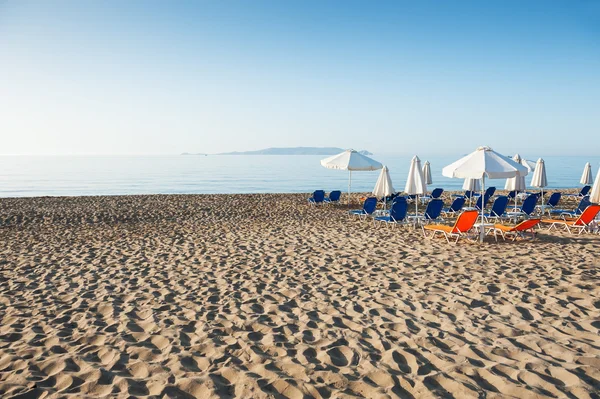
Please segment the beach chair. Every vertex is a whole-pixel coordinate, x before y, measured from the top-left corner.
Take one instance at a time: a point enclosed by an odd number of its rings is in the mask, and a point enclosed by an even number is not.
[[[549,231],[560,226],[564,227],[569,233],[577,232],[577,234],[581,234],[586,230],[590,229],[590,225],[596,217],[600,211],[600,205],[596,205],[592,204],[587,207],[580,216],[576,218],[564,219],[550,219],[542,220],[542,223],[550,224]]]
[[[384,216],[377,216],[373,218],[374,226],[378,222],[383,222],[396,225],[397,224],[405,223],[408,207],[408,202],[399,200],[393,203],[388,215]]]
[[[534,228],[540,223],[541,219],[528,219],[523,221],[515,226],[508,226],[501,224],[494,224],[494,234],[500,233],[504,241],[508,236],[512,236],[512,241],[515,241],[518,237],[525,238],[524,232],[530,231],[532,235],[532,239],[535,238],[535,233]]]
[[[424,195],[422,198],[426,200],[436,199],[440,198],[444,191],[444,189],[442,188],[435,188],[431,193],[430,195]]]
[[[358,210],[351,210],[349,211],[349,215],[355,215],[361,217],[365,217],[371,215],[375,211],[377,204],[377,198],[373,197],[369,197],[364,201],[363,206],[363,208]]]
[[[465,202],[466,201],[464,197],[456,197],[453,201],[450,207],[442,209],[442,214],[447,215],[455,215],[462,210],[463,207]]]
[[[474,192],[469,190],[464,190],[466,191],[462,194],[452,194],[452,197],[458,198],[456,197],[462,197],[466,199],[469,199],[473,197],[475,193]]]
[[[316,190],[315,192],[314,190],[312,197],[308,198],[308,201],[309,205],[314,205],[323,204],[325,199],[325,192],[322,190]]]
[[[485,193],[483,197],[480,195],[477,200],[475,204],[475,208],[480,211],[486,208],[488,202],[490,197],[486,194]]]
[[[506,211],[508,205],[508,201],[509,201],[507,196],[498,196],[494,201],[491,211],[488,213],[484,213],[484,218],[488,221],[491,219],[499,220],[503,218]]]
[[[567,196],[571,197],[575,197],[582,198],[588,196],[590,189],[591,191],[591,186],[589,185],[587,185],[583,187],[578,194],[564,194]]]
[[[522,206],[515,211],[511,211],[507,212],[507,216],[511,219],[517,219],[521,217],[528,219],[534,211],[536,207],[537,202],[539,198],[537,194],[531,194],[524,200]]]
[[[341,196],[341,191],[337,190],[333,190],[335,191],[331,191],[328,197],[324,198],[324,202],[327,204],[338,204]]]
[[[433,239],[438,234],[443,235],[450,244],[450,238],[454,238],[454,243],[456,244],[460,238],[468,238],[467,232],[472,229],[479,215],[478,211],[474,210],[462,212],[457,219],[453,226],[443,225],[422,225],[423,234],[427,238]],[[427,231],[431,231],[431,236],[427,237]]]
[[[440,199],[432,199],[427,205],[426,209],[424,213],[424,219],[423,219],[425,223],[430,223],[440,218],[441,213],[443,206],[443,201]]]
[[[550,210],[550,215],[558,215],[564,218],[574,218],[582,214],[583,212],[591,203],[588,196],[584,196],[580,201],[577,207],[573,210],[558,209],[554,209]]]
[[[559,192],[555,192],[551,194],[546,204],[546,206],[548,206],[552,208],[556,208],[558,205],[562,196],[563,195]]]
[[[517,190],[511,190],[507,195],[509,201],[515,201],[516,196],[517,194]]]
[[[484,193],[488,198],[488,199],[494,196],[496,189],[496,187],[492,186],[490,187],[488,187]],[[481,197],[481,193],[474,193],[474,197],[475,196]]]

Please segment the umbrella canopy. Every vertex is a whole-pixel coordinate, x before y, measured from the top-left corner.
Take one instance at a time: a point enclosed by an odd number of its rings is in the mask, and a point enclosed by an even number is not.
[[[320,161],[322,166],[329,169],[345,170],[349,171],[348,198],[348,206],[350,203],[351,181],[352,171],[373,171],[383,168],[382,164],[366,156],[361,154],[354,150],[349,149],[341,153],[324,159]]]
[[[531,182],[531,186],[534,187],[541,188],[542,200],[542,206],[544,203],[544,192],[543,188],[548,185],[547,181],[545,165],[543,158],[539,158],[536,165]]]
[[[505,186],[505,190],[509,190],[510,191],[515,190],[519,192],[522,192],[526,190],[525,176],[515,176],[515,177],[507,179]],[[520,154],[515,154],[512,160],[528,169],[528,172],[532,170],[527,163],[527,161],[521,158]]]
[[[591,169],[591,165],[588,161],[585,166],[583,172],[580,182],[583,185],[588,185],[592,184],[593,180],[593,178]]]
[[[463,178],[481,179],[485,177],[492,179],[497,179],[508,178],[516,176],[526,176],[528,172],[527,168],[500,154],[487,147],[479,147],[472,153],[443,168],[442,173],[444,176],[452,178]]]
[[[405,187],[405,192],[410,195],[421,195],[425,194],[427,189],[424,178],[422,173],[421,162],[418,156],[414,156],[411,161],[411,163],[407,180]],[[415,201],[415,216],[417,216],[418,212],[418,197]],[[415,222],[415,224],[417,220],[415,217]]]
[[[532,177],[531,184],[532,187],[543,188],[548,185],[547,181],[545,165],[544,159],[540,158],[538,160]]]
[[[425,184],[429,185],[432,184],[432,179],[431,174],[430,163],[431,162],[427,161],[424,163],[423,170],[423,175],[425,182]]]
[[[384,165],[380,174],[372,193],[375,197],[380,198],[389,196],[395,192],[390,176],[388,168]]]
[[[600,204],[600,178],[597,178],[594,184],[590,194],[590,199],[589,197],[590,202],[597,204]],[[596,176],[600,175],[600,170],[599,168],[598,175]]]
[[[411,161],[409,172],[405,188],[405,192],[410,195],[422,195],[426,193],[426,187],[422,172],[420,159],[416,156],[414,156]]]
[[[372,171],[381,169],[384,166],[380,163],[354,150],[350,149],[338,154],[327,158],[320,161],[322,166],[331,169],[354,171]]]
[[[444,176],[452,178],[461,178],[482,179],[482,190],[481,195],[484,196],[485,184],[485,176],[492,179],[501,178],[509,178],[517,176],[526,176],[528,172],[527,168],[520,164],[494,151],[488,147],[479,147],[472,153],[443,168],[442,173]],[[485,232],[483,226],[480,229],[480,240],[483,241]],[[481,213],[481,223],[484,224],[484,211],[482,206]]]
[[[462,188],[465,190],[474,191],[480,191],[481,189],[480,181],[478,179],[474,179],[466,178],[464,181]]]

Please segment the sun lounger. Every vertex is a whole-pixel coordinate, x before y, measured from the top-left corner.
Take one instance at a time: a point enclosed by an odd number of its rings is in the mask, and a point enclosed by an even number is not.
[[[456,197],[449,208],[446,208],[442,209],[442,214],[449,215],[455,215],[462,210],[463,207],[465,202],[465,198],[463,197]]]
[[[551,215],[558,215],[564,218],[575,218],[583,213],[583,212],[591,203],[589,200],[589,196],[584,196],[580,201],[576,209],[572,210],[558,209],[551,209],[550,212]]]
[[[494,224],[494,234],[500,233],[503,239],[507,239],[507,236],[511,236],[513,241],[517,239],[518,237],[525,238],[524,232],[530,231],[532,235],[532,239],[535,238],[535,233],[534,228],[540,223],[541,219],[528,219],[523,221],[515,226],[508,226],[501,224]]]
[[[567,196],[572,197],[576,197],[581,198],[586,197],[589,193],[591,189],[591,187],[590,185],[586,185],[581,189],[579,193],[575,194],[564,194]]]
[[[355,215],[361,217],[365,217],[371,215],[375,211],[377,204],[377,199],[374,197],[369,197],[364,201],[363,206],[363,208],[358,210],[350,210],[349,213],[351,215]]]
[[[328,197],[324,198],[324,202],[327,204],[339,203],[339,202],[341,195],[341,191],[337,190],[333,191],[331,191]]]
[[[391,224],[398,224],[405,223],[408,206],[406,201],[399,200],[393,203],[388,215],[384,216],[377,216],[373,218],[375,225],[377,221],[378,222],[383,222]]]
[[[323,204],[325,199],[325,192],[322,190],[316,190],[315,192],[314,190],[312,197],[308,198],[308,202],[310,205],[314,205]]]
[[[498,196],[494,201],[491,211],[488,213],[484,213],[484,218],[488,221],[492,219],[497,221],[503,218],[508,205],[509,200],[507,196]]]
[[[430,223],[436,220],[440,217],[443,206],[443,201],[440,199],[432,199],[427,205],[426,209],[424,213],[424,217],[423,219],[425,223]]]
[[[593,205],[588,206],[579,217],[575,218],[565,219],[548,219],[542,220],[542,223],[550,224],[549,230],[560,227],[564,227],[571,234],[575,233],[580,234],[587,230],[591,230],[590,225],[594,220],[600,211],[600,205]]]
[[[516,209],[516,211],[510,210],[506,212],[507,217],[516,221],[517,219],[522,218],[528,219],[534,211],[536,207],[537,202],[539,198],[537,194],[531,194],[524,200],[522,206]]]
[[[442,225],[426,225],[422,226],[423,233],[426,238],[434,238],[436,234],[440,234],[444,236],[449,244],[451,238],[455,239],[453,243],[457,243],[460,238],[467,238],[468,231],[472,229],[479,215],[478,211],[474,210],[463,212],[457,219],[454,226]],[[427,237],[426,231],[431,231],[431,236]]]

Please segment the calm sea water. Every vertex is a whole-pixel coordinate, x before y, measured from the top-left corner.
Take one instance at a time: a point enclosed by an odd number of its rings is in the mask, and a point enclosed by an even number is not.
[[[324,169],[319,162],[324,156],[235,156],[9,156],[0,157],[0,197],[62,196],[142,194],[197,193],[249,193],[310,192],[316,189],[332,190],[336,189],[347,190],[348,172]],[[600,157],[545,157],[548,179],[550,188],[565,188],[578,187],[585,162],[592,162],[594,178],[600,164]],[[429,160],[432,167],[433,187],[442,187],[448,190],[461,190],[462,180],[441,177],[441,169],[461,156],[457,155],[445,157],[428,157],[420,155],[422,162]],[[410,156],[376,155],[372,157],[388,166],[396,190],[401,191],[404,187],[410,163]],[[352,174],[352,191],[372,191],[380,171],[370,172],[356,172]],[[504,188],[504,180],[493,180],[489,183]],[[525,178],[528,185],[531,177]]]

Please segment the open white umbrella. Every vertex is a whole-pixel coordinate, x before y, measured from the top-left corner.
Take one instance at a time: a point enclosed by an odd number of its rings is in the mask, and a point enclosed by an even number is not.
[[[506,180],[505,189],[510,191],[515,190],[518,192],[524,192],[526,189],[525,176],[516,176]],[[522,165],[528,169],[528,171],[534,170],[530,168],[526,160],[523,159],[519,154],[515,154],[512,159],[515,162]],[[516,200],[515,202],[515,208],[516,206]]]
[[[431,162],[427,161],[424,163],[423,170],[423,175],[426,186],[432,184],[432,179],[431,172],[430,163]]]
[[[590,194],[590,199],[589,197],[590,202],[597,204],[600,204],[600,178],[597,178],[595,181],[591,191]],[[597,177],[600,175],[600,168],[597,175]]]
[[[320,161],[322,166],[331,169],[345,170],[349,171],[348,196],[348,207],[350,203],[351,182],[352,171],[374,171],[382,168],[382,164],[366,156],[361,154],[354,150],[348,148],[348,150]]]
[[[546,174],[545,163],[543,159],[539,158],[536,165],[531,182],[531,187],[536,187],[541,189],[542,197],[542,206],[544,203],[544,192],[543,188],[544,188],[548,185],[547,180]]]
[[[507,178],[524,175],[525,177],[528,173],[527,168],[516,162],[494,151],[488,147],[479,147],[472,153],[443,168],[442,173],[444,176],[452,178],[462,178],[481,179],[482,183],[481,194],[483,197],[485,188],[485,178],[496,179]],[[483,226],[484,221],[483,210],[481,208],[481,217],[480,240],[483,241],[485,232]]]
[[[380,174],[372,193],[375,197],[380,198],[389,196],[395,192],[387,166],[383,166]],[[385,200],[384,205],[385,207]]]
[[[579,182],[583,185],[589,185],[593,183],[593,178],[592,174],[591,165],[588,161],[584,168],[582,176]]]
[[[421,166],[421,162],[418,156],[414,156],[411,161],[411,163],[407,180],[405,187],[405,192],[410,195],[417,195],[417,198],[415,200],[415,222],[418,214],[418,196],[426,193],[426,185],[423,176]]]

